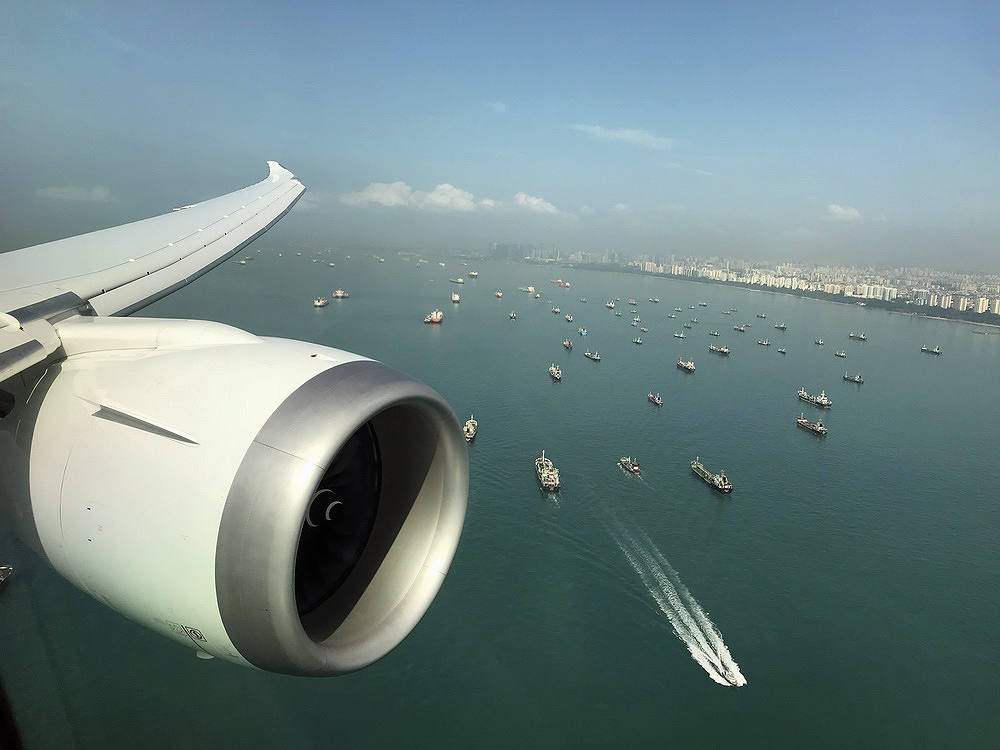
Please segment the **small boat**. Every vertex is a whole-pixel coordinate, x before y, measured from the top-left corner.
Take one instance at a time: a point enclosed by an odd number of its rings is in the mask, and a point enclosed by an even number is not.
[[[682,332],[676,332],[672,335],[677,338],[682,339],[686,338],[686,334]]]
[[[561,311],[559,307],[553,307],[550,311],[554,314],[559,314]]]
[[[472,278],[478,278],[479,272],[474,270],[469,272],[469,276]]]
[[[677,367],[688,372],[694,372],[696,368],[694,362],[690,361],[678,360],[677,363]]]
[[[707,303],[705,302],[699,302],[698,305],[702,307],[707,307]]]
[[[647,333],[649,329],[645,327],[640,327],[640,332],[645,333]]]
[[[780,354],[787,354],[786,349],[782,348],[780,348],[776,351]]]
[[[776,323],[774,326],[775,329],[783,331],[787,329],[787,325],[783,323]]]
[[[647,397],[649,401],[658,406],[663,406],[663,400],[661,396],[657,392],[655,395],[651,392],[649,392]]]
[[[759,313],[755,316],[758,318],[765,319],[767,315]]]
[[[571,350],[573,346],[573,344],[571,340],[567,339],[563,341],[563,345],[566,349]]]
[[[636,306],[638,303],[637,301],[633,299],[629,299],[627,303],[632,306]]]
[[[734,331],[741,332],[745,332],[746,330],[746,326],[744,325],[738,325],[740,326],[735,326],[733,327]]]
[[[350,296],[345,290],[341,289],[336,289],[333,293],[333,298],[338,299],[346,299]]]
[[[14,570],[13,566],[9,565],[0,565],[0,587],[4,586],[3,585],[12,574]]]
[[[725,310],[721,312],[723,313],[721,314],[727,315],[731,315],[733,311],[729,310]]]
[[[860,373],[853,376],[851,376],[846,372],[844,373],[843,380],[860,384],[864,382],[862,377]]]
[[[798,426],[820,435],[826,435],[829,429],[825,427],[821,421],[814,422],[805,418],[804,415],[800,415],[800,417],[796,419]]]
[[[463,428],[463,433],[466,441],[470,442],[475,438],[478,428],[478,423],[471,415],[469,420],[467,420]]]
[[[633,323],[639,323],[641,322],[641,318],[639,316],[635,316],[632,320]]]
[[[595,352],[585,351],[584,356],[594,361],[599,362],[601,361],[601,357],[599,353]]]
[[[628,456],[624,456],[619,459],[619,464],[624,470],[636,475],[640,475],[640,466],[638,461]]]
[[[700,478],[715,489],[723,493],[730,493],[733,488],[732,484],[722,470],[717,474],[710,473],[700,461],[699,457],[690,463],[692,471]]]
[[[497,289],[494,294],[498,298],[502,298],[503,294],[502,290]]]
[[[721,355],[730,355],[730,350],[728,347],[722,346],[709,345],[707,350],[717,353]]]
[[[552,364],[548,369],[549,374],[553,379],[558,381],[561,380],[562,374],[561,370],[558,365]]]
[[[649,298],[649,301],[655,303],[659,303],[661,299],[653,297],[655,298]]]
[[[632,340],[632,343],[637,345],[641,345],[643,343],[641,338],[640,337],[636,337],[636,338]]]
[[[766,339],[759,339],[757,343],[760,345],[765,346],[770,346],[770,342]]]
[[[563,317],[565,317],[566,321],[572,323],[574,319],[573,315],[571,314],[567,314]]]
[[[509,315],[509,319],[513,321],[516,320],[517,316],[516,317],[516,312],[512,311],[507,315]]]
[[[816,339],[814,343],[817,345],[824,345],[824,343],[823,339]]]
[[[925,346],[921,346],[920,352],[927,353],[935,355],[939,355],[943,352],[937,344],[933,349],[930,349]]]
[[[633,320],[630,324],[633,327],[637,327],[638,325],[638,323],[637,322]]]
[[[585,297],[581,297],[580,300],[581,303],[586,303],[587,301],[587,299]]]
[[[615,302],[614,300],[610,300],[605,304],[606,308],[610,309],[614,309],[615,307]]]
[[[534,295],[534,299],[539,299],[541,296],[541,294],[537,292]]]
[[[690,323],[691,323],[695,324],[699,322],[697,318],[696,317],[690,319]]]
[[[313,306],[318,308],[326,306],[329,304],[329,300],[321,297],[314,298]]]
[[[460,296],[457,292],[452,292],[451,295],[451,302],[456,304],[460,303]]]
[[[692,325],[689,323],[684,323],[683,326],[686,329],[692,329]]]
[[[846,351],[840,350],[839,350],[835,352],[835,356],[842,358],[846,358],[847,356]]]
[[[441,324],[443,317],[443,313],[440,309],[436,309],[426,316],[423,323],[437,324]]]
[[[672,314],[674,313],[668,315],[668,318],[675,319],[677,318],[676,314]]]
[[[615,311],[614,314],[617,317],[622,317],[622,313],[619,311]]]
[[[464,278],[460,277],[452,279],[449,279],[450,282],[458,284],[464,284],[465,282]]]
[[[849,334],[849,338],[862,341],[866,341],[867,337],[864,332],[857,334],[852,331]]]
[[[583,327],[578,328],[578,333],[583,336],[587,335],[588,333],[587,329]]]
[[[720,334],[718,331],[710,331],[708,335],[713,336],[717,337],[721,335]]]
[[[560,486],[559,471],[554,466],[551,460],[546,457],[543,449],[541,456],[535,459],[535,467],[536,473],[541,489],[547,492],[554,492],[559,490]]]
[[[832,402],[822,389],[819,395],[812,395],[806,392],[804,388],[800,388],[798,392],[798,397],[802,400],[823,408],[829,408],[832,406]]]

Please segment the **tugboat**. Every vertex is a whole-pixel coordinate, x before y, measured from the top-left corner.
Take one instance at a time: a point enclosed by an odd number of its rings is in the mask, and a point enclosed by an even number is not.
[[[812,395],[805,391],[803,387],[798,392],[798,397],[802,400],[823,408],[828,408],[832,406],[832,402],[826,395],[824,390],[818,395]]]
[[[424,323],[437,324],[441,324],[443,317],[443,313],[440,309],[436,309],[433,311],[424,318]]]
[[[314,299],[313,305],[317,308],[327,306],[329,303],[329,299],[318,297]]]
[[[760,345],[765,346],[770,346],[770,342],[766,339],[761,339],[756,342]]]
[[[624,456],[619,459],[619,464],[624,470],[636,475],[640,475],[640,465],[638,461],[628,456]]]
[[[689,361],[677,360],[677,367],[688,372],[694,372],[696,368],[693,361]]]
[[[723,493],[731,493],[733,488],[732,484],[722,470],[717,474],[710,473],[700,461],[699,457],[690,463],[692,471],[700,478],[715,489]]]
[[[858,340],[862,341],[866,341],[867,337],[864,332],[857,334],[852,331],[849,334],[849,338]]]
[[[930,349],[925,346],[921,346],[920,351],[926,353],[935,355],[939,355],[943,353],[939,346],[936,345],[933,349]]]
[[[708,348],[709,351],[717,353],[721,355],[730,355],[730,350],[728,347],[724,346],[709,345]]]
[[[820,435],[827,435],[829,429],[824,426],[822,422],[814,422],[805,418],[804,415],[800,415],[800,417],[796,419],[798,426]]]
[[[632,340],[632,343],[637,345],[641,345],[643,343],[641,338],[640,337],[636,337],[636,338]]]
[[[509,319],[513,321],[516,320],[517,316],[516,317],[516,312],[512,311],[509,314]]]
[[[562,373],[560,368],[553,363],[548,369],[550,376],[557,381],[561,381]]]
[[[548,492],[554,492],[558,491],[560,487],[559,472],[554,466],[551,460],[547,458],[543,450],[541,456],[535,459],[535,468],[537,477],[542,490]]]
[[[571,350],[573,346],[573,344],[571,340],[567,339],[563,341],[563,345],[566,349]]]
[[[682,332],[676,332],[672,335],[677,338],[682,339],[686,338],[686,334]]]
[[[844,373],[843,380],[860,384],[864,382],[860,372],[854,376],[850,376],[847,372]]]
[[[601,357],[599,353],[595,352],[585,351],[584,356],[594,361],[599,362],[601,361]]]
[[[846,358],[847,356],[846,351],[842,350],[839,350],[835,352],[835,356],[842,358]]]
[[[663,406],[663,400],[661,396],[657,392],[655,395],[650,391],[647,397],[649,401],[658,406]]]
[[[333,293],[333,298],[338,299],[346,299],[350,296],[345,290],[341,289],[336,289]]]
[[[466,441],[470,442],[475,438],[478,427],[478,422],[471,415],[469,420],[467,420],[463,428],[463,433]]]

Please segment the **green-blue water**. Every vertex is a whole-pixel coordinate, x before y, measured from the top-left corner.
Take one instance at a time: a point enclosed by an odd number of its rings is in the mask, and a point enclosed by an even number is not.
[[[323,264],[258,243],[247,265],[226,264],[142,314],[217,319],[258,333],[310,340],[366,354],[426,380],[450,402],[463,422],[473,412],[481,427],[471,450],[471,500],[462,544],[442,592],[415,632],[391,655],[357,675],[320,680],[283,677],[207,661],[121,618],[69,586],[12,541],[3,546],[18,571],[0,598],[1,672],[28,747],[720,747],[996,747],[1000,742],[1000,529],[997,419],[1000,403],[1000,335],[975,335],[971,326],[740,289],[610,273],[491,262],[422,266],[390,254],[382,264],[365,254],[323,256]],[[748,685],[721,687],[694,658],[657,602],[684,586],[712,620]],[[562,472],[562,491],[554,497],[539,492],[532,463],[542,448]],[[661,555],[677,573],[664,586],[647,565],[645,583],[621,549]],[[717,494],[691,474],[689,463],[696,455],[713,471],[724,469],[736,487],[730,498]],[[795,398],[799,387],[831,396],[833,408],[823,412]],[[798,429],[794,420],[801,412],[830,426],[826,439]],[[352,295],[317,311],[310,303],[339,286]],[[626,453],[642,462],[642,479],[626,475],[615,464]],[[628,298],[635,298],[646,334],[629,325]],[[446,313],[440,328],[420,322],[436,306]],[[683,341],[671,337],[691,316],[699,319]],[[728,359],[706,351],[710,342],[731,346]],[[696,361],[693,375],[674,367],[679,356]],[[863,386],[841,380],[845,370],[864,374]],[[545,370],[560,363],[564,379],[555,384]],[[543,294],[536,300],[516,289],[530,283]],[[921,354],[920,345],[943,347],[943,357]],[[662,409],[646,401],[649,389],[664,396]],[[582,357],[587,346],[601,351],[600,364]],[[867,332],[867,343],[847,339],[851,330]],[[622,318],[603,307],[616,296]]]

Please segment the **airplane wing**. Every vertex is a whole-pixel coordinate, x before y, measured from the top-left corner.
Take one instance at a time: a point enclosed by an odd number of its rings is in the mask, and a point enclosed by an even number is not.
[[[269,161],[269,176],[254,185],[201,203],[176,209],[168,214],[10,252],[0,254],[0,382],[42,360],[57,349],[60,343],[52,324],[71,315],[123,316],[133,313],[194,280],[240,251],[286,214],[306,190],[299,180],[277,162]]]

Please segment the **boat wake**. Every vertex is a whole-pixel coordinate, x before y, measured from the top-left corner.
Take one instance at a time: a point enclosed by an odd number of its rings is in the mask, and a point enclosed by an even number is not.
[[[642,541],[637,540],[622,529],[614,539],[660,609],[670,622],[676,635],[687,647],[692,657],[716,683],[727,686],[742,686],[748,684],[724,642],[720,632],[697,601],[680,580],[677,573],[659,550],[644,533]]]

